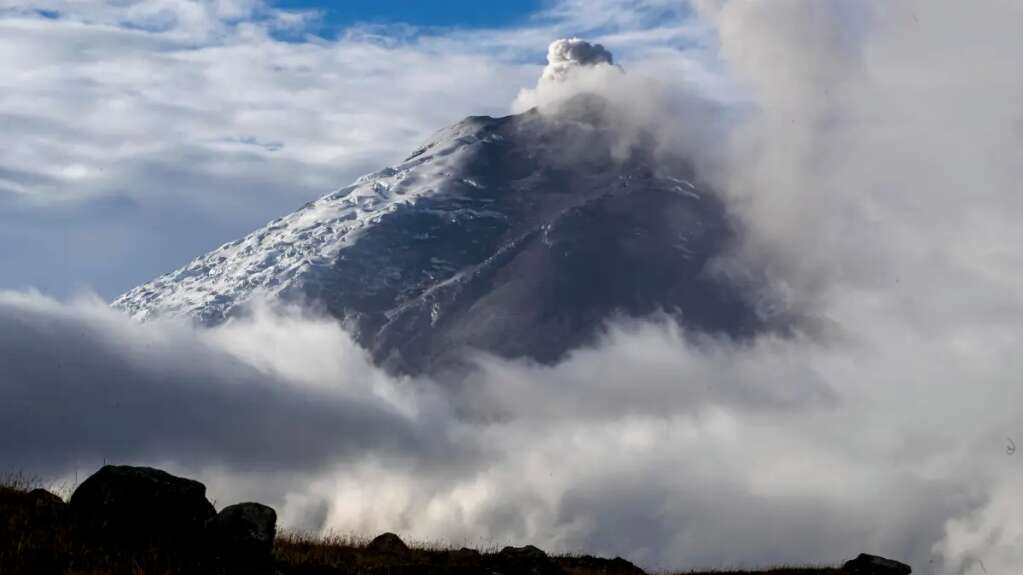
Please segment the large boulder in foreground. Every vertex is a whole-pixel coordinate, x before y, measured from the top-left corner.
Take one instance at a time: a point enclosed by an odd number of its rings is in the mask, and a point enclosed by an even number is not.
[[[494,562],[491,566],[492,570],[503,575],[560,575],[564,572],[550,558],[543,550],[531,545],[527,545],[523,547],[505,547],[494,558]]]
[[[107,465],[80,484],[71,496],[70,507],[76,526],[84,534],[124,546],[147,543],[173,544],[194,542],[201,536],[206,522],[216,514],[214,508],[205,496],[206,487],[200,482],[175,476],[155,468]]]
[[[845,573],[860,575],[908,575],[913,571],[909,565],[893,560],[878,556],[867,554],[860,554],[856,558],[845,563],[842,569]]]
[[[229,568],[244,569],[248,572],[256,572],[271,564],[276,527],[277,515],[273,508],[259,503],[245,502],[226,507],[206,522],[206,542],[211,555],[222,565]]]
[[[65,573],[68,567],[68,536],[66,527],[67,505],[57,496],[42,489],[35,489],[27,493],[16,487],[4,486],[0,480],[0,571],[3,575]]]
[[[405,558],[410,552],[409,547],[401,540],[399,536],[393,533],[388,532],[380,535],[375,538],[367,545],[366,549],[371,552],[396,558]]]
[[[60,497],[41,488],[31,490],[24,497],[26,503],[31,509],[33,514],[38,521],[45,520],[52,522],[62,518],[66,511],[67,505]]]

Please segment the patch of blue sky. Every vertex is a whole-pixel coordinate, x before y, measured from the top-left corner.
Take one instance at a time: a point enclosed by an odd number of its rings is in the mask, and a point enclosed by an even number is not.
[[[510,0],[492,1],[470,0],[344,0],[333,2],[321,0],[272,0],[273,7],[287,10],[316,12],[319,16],[311,31],[325,37],[333,37],[351,27],[359,25],[407,25],[424,30],[443,28],[502,28],[520,25],[545,7],[549,3],[543,0]]]

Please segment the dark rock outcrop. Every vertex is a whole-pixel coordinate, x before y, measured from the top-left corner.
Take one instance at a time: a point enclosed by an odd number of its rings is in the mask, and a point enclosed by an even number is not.
[[[31,508],[33,516],[38,520],[52,521],[61,518],[66,514],[68,505],[61,498],[46,490],[37,488],[29,492],[25,495],[25,504]]]
[[[83,536],[112,542],[123,548],[142,544],[185,545],[196,543],[202,535],[205,522],[215,515],[215,510],[205,496],[205,486],[200,482],[175,476],[155,468],[107,465],[83,482],[74,492],[70,500],[70,507],[75,525]]]
[[[227,567],[240,568],[256,571],[271,564],[274,540],[276,533],[276,512],[268,506],[252,502],[247,502],[228,506],[206,522],[205,535],[207,549],[214,560]]]
[[[452,551],[450,555],[451,563],[456,566],[473,567],[480,567],[482,560],[482,555],[478,550],[464,547],[456,551]]]
[[[558,575],[564,572],[543,550],[531,545],[520,547],[505,547],[495,558],[493,570],[504,575]]]
[[[912,571],[910,566],[900,562],[882,557],[868,554],[860,554],[856,558],[845,563],[842,569],[845,573],[860,575],[909,575]]]
[[[375,538],[367,545],[366,549],[371,552],[398,558],[406,557],[410,553],[410,549],[396,534],[388,532],[380,535]]]
[[[66,550],[67,532],[67,504],[57,496],[42,489],[35,489],[29,492],[0,485],[0,573],[12,575],[46,573],[64,573],[69,563]]]
[[[628,561],[620,557],[609,559],[588,556],[562,557],[556,560],[561,567],[569,572],[582,571],[589,574],[598,575],[645,575],[645,571]]]

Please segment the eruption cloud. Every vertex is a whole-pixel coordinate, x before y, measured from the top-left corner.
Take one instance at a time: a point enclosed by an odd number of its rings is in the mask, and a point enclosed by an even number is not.
[[[581,67],[594,67],[602,65],[610,66],[614,64],[612,54],[600,44],[593,44],[577,38],[555,40],[548,48],[547,59],[548,63],[542,74],[541,81],[566,81],[572,70]]]

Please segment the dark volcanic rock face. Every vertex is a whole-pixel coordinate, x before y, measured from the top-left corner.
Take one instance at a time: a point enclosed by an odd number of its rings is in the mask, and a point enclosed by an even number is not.
[[[246,572],[255,573],[271,563],[274,540],[276,533],[276,512],[268,506],[253,502],[243,502],[226,507],[204,523],[204,538],[212,556],[222,564],[242,568],[248,568]]]
[[[215,515],[214,509],[205,496],[205,486],[197,481],[174,476],[156,468],[106,465],[77,487],[70,499],[70,508],[75,521],[84,533],[104,541],[112,541],[124,546],[158,543],[191,544],[197,542],[206,521]]]
[[[854,559],[846,562],[842,567],[842,571],[854,575],[911,575],[912,569],[909,565],[890,559],[868,554],[860,554]]]
[[[615,316],[643,316],[663,309],[690,329],[741,337],[764,326],[740,290],[710,273],[714,259],[727,251],[734,234],[722,204],[712,193],[698,189],[688,162],[658,154],[642,138],[625,145],[609,127],[603,101],[582,97],[553,117],[534,112],[502,118],[472,117],[444,131],[400,166],[371,175],[183,268],[127,293],[114,304],[143,319],[163,313],[186,314],[212,324],[240,311],[255,293],[313,303],[343,321],[377,361],[404,372],[429,371],[456,361],[466,348],[548,362],[593,339],[607,320]]]

